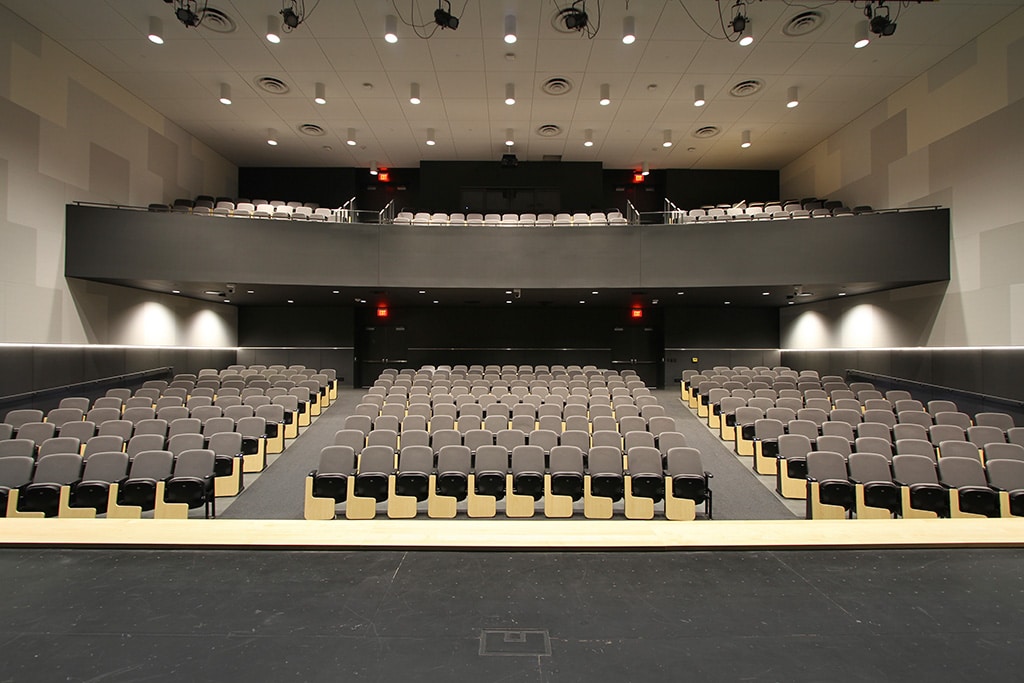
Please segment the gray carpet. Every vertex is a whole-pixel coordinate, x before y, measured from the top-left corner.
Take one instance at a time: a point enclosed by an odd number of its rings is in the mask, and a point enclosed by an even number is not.
[[[665,408],[667,414],[675,419],[681,433],[686,436],[688,444],[700,451],[705,469],[714,475],[711,486],[714,496],[714,517],[722,520],[792,519],[797,517],[784,502],[761,482],[758,475],[751,469],[750,458],[739,458],[727,443],[718,438],[692,411],[681,402],[679,388],[668,390],[658,390],[652,392]]]
[[[317,467],[320,452],[323,447],[333,443],[335,433],[342,428],[345,418],[353,412],[365,391],[339,387],[337,400],[295,438],[279,456],[271,456],[272,461],[256,480],[243,491],[231,505],[218,517],[228,519],[302,519],[304,504],[304,479],[309,472]]]

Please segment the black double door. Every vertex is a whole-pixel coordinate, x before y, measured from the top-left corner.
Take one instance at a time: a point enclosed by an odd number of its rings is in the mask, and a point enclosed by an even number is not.
[[[631,325],[614,328],[612,334],[612,368],[619,371],[632,370],[650,387],[660,387],[663,383],[663,342],[661,332],[654,326]]]
[[[359,385],[365,387],[371,386],[385,368],[402,369],[408,365],[408,342],[406,336],[406,328],[402,326],[366,325],[359,328],[359,338],[357,342],[357,366],[359,370]]]

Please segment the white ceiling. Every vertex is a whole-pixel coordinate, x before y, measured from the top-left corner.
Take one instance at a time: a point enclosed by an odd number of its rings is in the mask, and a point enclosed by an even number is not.
[[[400,22],[398,44],[383,41],[385,14],[431,22],[435,0],[320,0],[306,0],[309,19],[275,46],[264,39],[268,16],[281,11],[281,0],[210,0],[209,4],[233,18],[238,28],[231,34],[218,34],[205,27],[187,29],[174,18],[172,5],[156,0],[0,0],[3,4],[239,166],[417,166],[421,160],[496,160],[504,151],[505,129],[513,128],[519,160],[541,160],[543,155],[561,155],[565,161],[601,161],[607,169],[637,167],[646,160],[652,168],[780,168],[1022,5],[1021,0],[947,0],[891,6],[898,30],[861,50],[852,49],[855,22],[862,20],[863,2],[772,0],[749,3],[748,12],[757,41],[747,48],[722,39],[718,2],[707,0],[586,0],[592,23],[603,16],[595,39],[555,31],[552,17],[570,0],[453,0],[452,12],[462,18],[458,31],[438,30],[426,41]],[[813,7],[825,17],[818,30],[800,37],[787,36],[782,29],[793,17]],[[291,86],[287,95],[268,95],[254,86],[255,78],[270,75]],[[553,75],[570,79],[573,91],[557,97],[542,93],[539,86]],[[728,92],[732,84],[758,78],[765,87],[755,95],[739,99]],[[162,18],[166,43],[158,47],[146,39],[150,15]],[[503,17],[510,12],[518,16],[518,43],[503,43]],[[623,17],[635,15],[638,39],[628,47],[621,42]],[[326,129],[324,137],[303,136],[296,127],[309,122]],[[704,84],[708,103],[703,109],[691,105],[696,84]],[[722,129],[716,137],[698,140],[691,132],[709,124]],[[320,106],[311,102],[316,82],[325,83],[328,103]],[[799,87],[800,106],[789,110],[784,102],[789,86]],[[535,132],[543,124],[560,125],[562,134],[546,139]],[[610,84],[612,104],[601,107],[597,101],[601,84]],[[221,82],[232,86],[232,106],[218,103]],[[504,105],[505,83],[515,83],[517,104]],[[264,142],[268,128],[277,129],[280,145],[273,149]],[[412,82],[420,83],[422,104],[408,102]],[[754,145],[743,151],[739,145],[742,130],[750,130]],[[358,146],[345,145],[346,129],[356,129]],[[675,146],[662,148],[664,130],[671,130]],[[586,128],[593,130],[594,147],[582,146]],[[437,146],[426,146],[427,128],[435,129]],[[726,23],[732,12],[728,0],[720,5]]]

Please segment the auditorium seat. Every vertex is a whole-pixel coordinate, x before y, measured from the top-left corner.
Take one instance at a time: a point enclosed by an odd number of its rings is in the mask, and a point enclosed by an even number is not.
[[[45,456],[38,460],[30,483],[20,490],[18,498],[17,512],[42,514],[38,516],[55,517],[58,513],[62,486],[71,486],[80,480],[82,469],[82,458],[76,453],[58,453]]]
[[[986,467],[989,485],[998,491],[1000,502],[1000,512],[1003,517],[1019,517],[1024,516],[1024,461],[1013,459],[1000,459],[989,462]]]
[[[848,462],[849,478],[854,487],[854,513],[858,519],[888,519],[901,513],[900,488],[893,482],[890,463],[885,457],[876,453],[858,453],[851,454]]]
[[[541,213],[537,215],[535,223],[536,227],[549,227],[554,225],[555,218],[553,213]]]
[[[949,516],[954,518],[965,517],[1000,517],[1000,506],[998,492],[989,486],[984,467],[977,458],[967,458],[946,456],[940,458],[938,465],[940,482],[949,488]]]
[[[483,218],[483,225],[490,227],[495,227],[501,224],[501,215],[496,213],[486,213]]]
[[[843,453],[822,449],[808,453],[806,457],[807,469],[807,505],[806,519],[843,519],[851,513],[855,504],[854,486],[849,479],[847,468],[847,460]]]
[[[922,455],[907,455],[899,454],[893,457],[893,479],[901,488],[901,513],[904,518],[921,518],[948,517],[950,498],[945,487],[939,483],[934,460]]]
[[[704,503],[704,515],[709,519],[713,519],[713,497],[709,482],[713,475],[704,469],[700,453],[697,449],[688,447],[676,447],[668,450],[665,456],[665,477],[666,485],[665,512],[666,518],[673,520],[692,520],[695,515],[695,506]]]
[[[480,447],[475,454],[473,472],[469,475],[467,499],[467,512],[470,517],[494,517],[496,501],[505,498],[509,461],[509,450],[499,445]]]

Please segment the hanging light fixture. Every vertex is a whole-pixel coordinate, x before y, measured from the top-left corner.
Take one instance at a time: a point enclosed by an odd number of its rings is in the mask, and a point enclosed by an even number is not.
[[[414,82],[410,84],[410,93],[409,102],[415,105],[421,103],[420,92],[420,87],[418,83]]]
[[[370,171],[369,171],[372,176],[377,176],[379,172],[378,168],[376,161],[372,162],[370,167]]]
[[[148,39],[153,43],[159,45],[164,44],[162,20],[157,17],[150,16],[149,21],[149,26]]]
[[[703,84],[699,84],[694,87],[694,99],[693,103],[695,107],[702,107],[706,104],[705,93],[705,88]]]
[[[505,16],[504,21],[504,42],[508,44],[513,44],[517,42],[517,38],[516,15],[510,14]]]
[[[602,106],[606,106],[610,104],[610,84],[605,83],[600,85],[600,95],[599,104]]]
[[[508,148],[515,144],[514,137],[514,132],[512,128],[506,129],[505,144]]]
[[[267,132],[267,144],[271,146],[278,146],[277,131],[271,127]]]
[[[668,148],[673,145],[672,138],[672,130],[665,130],[663,133],[663,140],[662,147]]]
[[[861,21],[857,22],[854,28],[855,34],[855,41],[853,45],[854,49],[860,49],[867,46],[870,42],[869,23],[866,19]]]
[[[646,160],[642,164],[641,171],[641,175],[645,176],[649,175],[650,171],[649,164]]]
[[[745,47],[751,45],[754,41],[754,39],[751,28],[751,22],[748,20],[745,28],[742,33],[738,44]]]
[[[743,130],[741,136],[741,148],[747,149],[751,146],[751,130]]]
[[[622,43],[629,45],[634,43],[636,39],[635,22],[635,17],[631,16],[626,16],[623,21],[623,26]]]
[[[315,91],[314,102],[319,105],[323,105],[327,103],[325,92],[325,83],[315,83]]]
[[[513,105],[516,103],[515,92],[515,87],[513,83],[507,83],[505,87],[505,105]]]
[[[384,38],[386,42],[393,44],[398,42],[397,29],[397,17],[393,15],[387,15],[385,18],[385,33]]]
[[[224,105],[232,105],[231,90],[230,85],[226,83],[222,83],[220,86],[220,93],[219,102]]]
[[[787,108],[794,108],[799,105],[798,88],[797,86],[792,86],[788,88],[787,95]]]
[[[591,147],[594,145],[593,138],[593,133],[592,129],[585,129],[584,134],[584,143],[583,143],[585,147]]]
[[[281,42],[278,24],[278,17],[275,15],[270,15],[267,19],[267,27],[266,38],[270,43],[277,44]]]
[[[354,146],[357,144],[356,135],[356,128],[348,128],[347,131],[346,144],[350,146]]]
[[[435,128],[427,128],[427,135],[426,139],[425,144],[429,146],[433,146],[436,144],[435,133]]]

